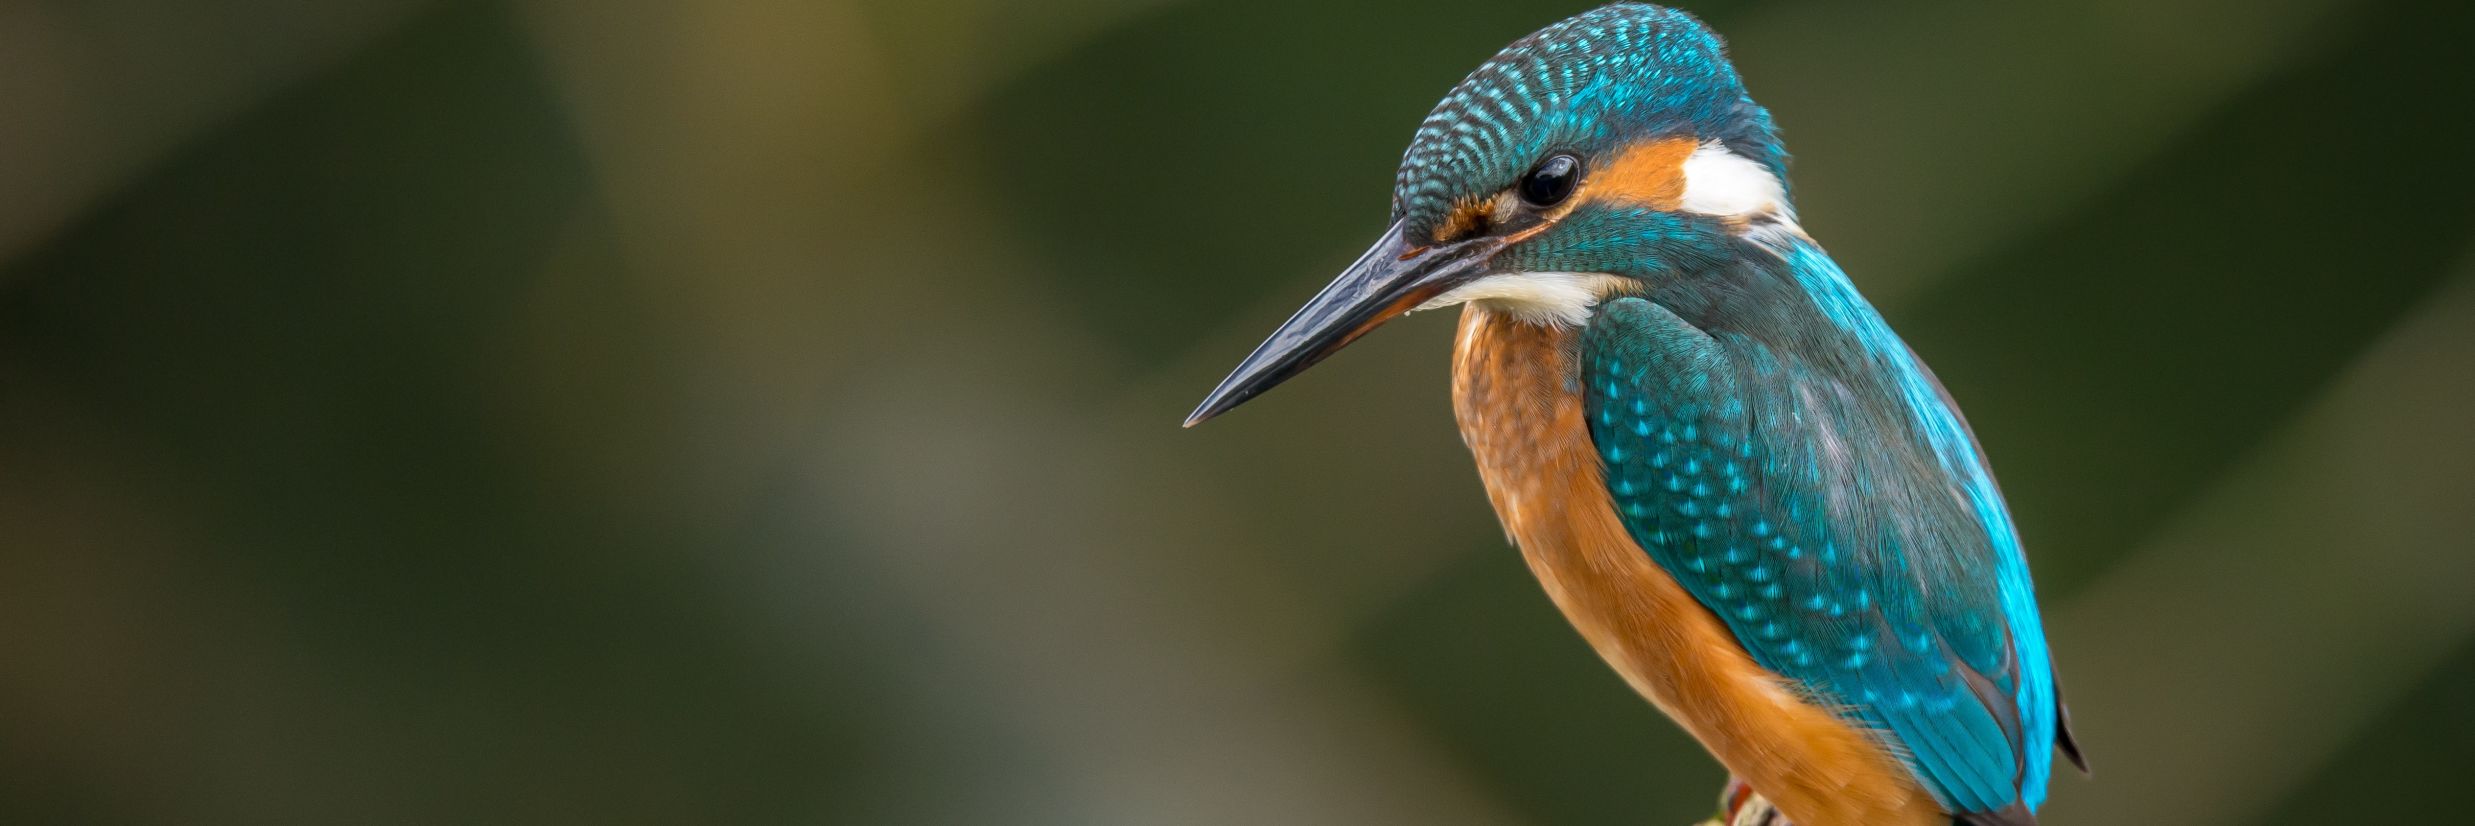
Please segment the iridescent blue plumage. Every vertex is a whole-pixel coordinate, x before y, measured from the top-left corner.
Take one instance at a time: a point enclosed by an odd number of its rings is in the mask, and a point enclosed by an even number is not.
[[[1394,209],[1417,229],[1430,229],[1459,199],[1504,189],[1549,147],[1600,145],[1643,134],[1692,134],[1727,145],[1734,152],[1764,165],[1784,182],[1786,158],[1775,137],[1769,113],[1747,96],[1719,41],[1687,13],[1652,5],[1625,3],[1600,8],[1559,22],[1508,45],[1453,89],[1422,122],[1397,173]]]
[[[1817,246],[1782,229],[1744,239],[1731,266],[1674,278],[1644,298],[1621,298],[1602,306],[1582,339],[1582,373],[1591,433],[1604,458],[1609,491],[1636,542],[1730,628],[1756,660],[1898,742],[1921,781],[1954,812],[1996,812],[2043,801],[2058,721],[2048,655],[2016,534],[1972,437],[1929,374]]]
[[[1197,408],[1190,425],[1245,401],[1411,307],[1469,303],[1455,360],[1455,408],[1498,512],[1561,607],[1607,659],[1787,814],[1811,825],[2034,824],[2059,743],[2075,760],[2021,543],[1976,440],[1934,377],[1799,225],[1786,189],[1786,157],[1768,112],[1750,97],[1716,36],[1685,12],[1626,2],[1589,11],[1514,42],[1461,81],[1420,126],[1396,176],[1391,227],[1361,259],[1290,319]]]
[[[1761,664],[1806,687],[1897,742],[1921,781],[1954,812],[1993,812],[2043,800],[2058,717],[2048,654],[2017,535],[1971,435],[1928,372],[1816,244],[1784,224],[1747,232],[1719,217],[1587,202],[1534,239],[1497,257],[1494,270],[1607,272],[1639,279],[1648,295],[1601,306],[1582,342],[1591,431],[1605,456],[1609,488],[1636,541],[1725,623]],[[1715,36],[1683,12],[1627,3],[1588,12],[1515,42],[1474,72],[1426,119],[1402,164],[1395,208],[1414,228],[1430,225],[1466,199],[1501,189],[1550,146],[1610,146],[1675,133],[1722,144],[1785,181],[1785,160],[1767,112],[1749,98]]]

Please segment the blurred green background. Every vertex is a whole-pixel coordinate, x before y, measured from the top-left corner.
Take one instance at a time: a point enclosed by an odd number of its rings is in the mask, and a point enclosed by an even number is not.
[[[1176,423],[1226,368],[1380,229],[1396,157],[1431,102],[1496,47],[1588,4],[1174,0],[319,1],[0,0],[0,821],[16,823],[1682,824],[1710,810],[1722,772],[1610,674],[1552,610],[1489,514],[1446,404],[1447,316],[1413,317],[1239,413],[1190,432]],[[1743,0],[1690,5],[1729,37],[1750,85],[1786,128],[1804,218],[1962,400],[2005,481],[2037,568],[2068,694],[2098,777],[2060,779],[2047,824],[2306,824],[2450,821],[2475,749],[2475,211],[2475,6],[2460,0],[2191,0],[2030,3]]]

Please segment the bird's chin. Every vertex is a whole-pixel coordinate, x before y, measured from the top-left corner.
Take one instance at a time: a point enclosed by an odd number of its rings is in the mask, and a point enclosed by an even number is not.
[[[1596,304],[1624,288],[1627,278],[1603,273],[1529,272],[1496,274],[1482,277],[1419,304],[1414,311],[1473,303],[1489,311],[1537,325],[1577,327],[1587,322]]]

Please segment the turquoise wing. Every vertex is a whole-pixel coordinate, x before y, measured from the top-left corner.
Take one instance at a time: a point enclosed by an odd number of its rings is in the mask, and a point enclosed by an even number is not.
[[[1614,505],[1636,543],[1726,625],[1757,662],[1799,686],[1847,720],[1882,734],[1928,788],[1954,813],[1996,813],[1987,822],[2021,821],[2042,796],[2042,775],[2027,794],[2029,748],[2047,748],[2051,732],[2031,747],[2021,731],[2022,704],[2051,690],[2025,691],[2002,578],[2018,553],[2007,524],[1988,526],[1966,487],[1889,391],[1839,382],[1748,338],[1713,337],[1646,299],[1620,298],[1603,305],[1582,336],[1581,373],[1589,427]],[[2040,629],[2032,656],[2044,658]]]

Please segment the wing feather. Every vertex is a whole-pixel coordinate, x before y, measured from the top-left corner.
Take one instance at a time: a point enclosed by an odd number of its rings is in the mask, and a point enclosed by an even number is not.
[[[1715,338],[1649,300],[1622,297],[1602,305],[1583,336],[1581,368],[1592,439],[1604,462],[1609,489],[1628,530],[1648,554],[1726,624],[1757,662],[1797,684],[1851,722],[1876,731],[1951,812],[2001,814],[2018,803],[2024,764],[2015,689],[2019,673],[1990,559],[1998,550],[1937,457],[1853,388],[1832,385],[1752,342]]]

